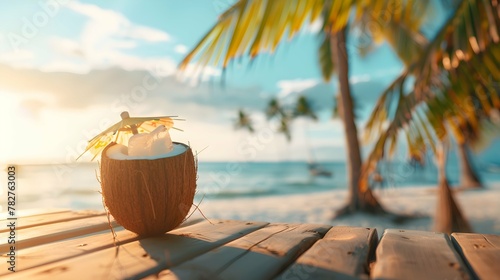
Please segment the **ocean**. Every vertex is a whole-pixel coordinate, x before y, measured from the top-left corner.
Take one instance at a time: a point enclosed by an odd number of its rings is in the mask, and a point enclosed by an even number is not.
[[[320,163],[321,168],[332,173],[332,177],[315,177],[310,175],[307,162],[199,162],[196,201],[205,200],[235,199],[246,197],[256,197],[319,192],[335,189],[346,189],[345,163],[340,162]],[[77,210],[90,209],[103,209],[98,178],[98,166],[97,163],[76,163],[65,165],[16,165],[16,210],[36,208],[68,208]],[[385,180],[385,185],[375,187],[384,188],[403,188],[409,186],[431,186],[437,183],[437,169],[432,165],[421,167],[416,167],[406,163],[391,163],[383,166],[380,171]],[[485,183],[500,182],[500,171],[492,168],[480,167],[480,175]],[[0,205],[5,212],[7,205],[7,170],[3,166],[0,180],[2,184]],[[456,161],[452,161],[448,166],[448,173],[451,184],[457,184],[459,173]]]

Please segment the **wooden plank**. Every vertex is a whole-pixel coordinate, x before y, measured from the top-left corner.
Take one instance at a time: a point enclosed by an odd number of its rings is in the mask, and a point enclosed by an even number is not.
[[[138,240],[138,236],[134,233],[126,230],[120,227],[114,228],[116,235],[115,240],[110,230],[102,231],[90,236],[81,236],[71,239],[58,241],[51,243],[28,248],[17,251],[17,263],[16,267],[17,271],[21,271],[27,269],[79,256],[104,249]],[[187,221],[179,226],[180,228],[195,224],[204,221],[201,219],[193,219]],[[0,271],[0,275],[12,273],[7,270]],[[7,255],[3,254],[4,263],[8,260]]]
[[[377,279],[470,279],[470,275],[468,270],[461,260],[458,254],[454,249],[447,234],[410,230],[387,229],[382,238],[376,251],[376,261],[370,277]]]
[[[67,212],[71,212],[71,210],[69,209],[61,209],[57,208],[53,209],[35,209],[18,210],[14,213],[16,218],[27,217],[42,215],[60,213]],[[4,221],[12,217],[6,212],[2,212],[4,213],[0,213],[0,221]]]
[[[368,278],[369,267],[369,263],[374,257],[375,250],[378,240],[378,235],[376,229],[357,227],[336,226],[331,228],[324,238],[319,240],[308,250],[303,254],[289,267],[276,278],[279,279],[359,279]]]
[[[32,216],[24,217],[18,217],[16,221],[16,230],[21,230],[27,228],[49,224],[53,223],[64,222],[79,219],[102,215],[106,214],[101,211],[78,211],[74,212],[70,211],[59,212],[46,214],[41,214]],[[9,231],[9,228],[1,228],[0,233]]]
[[[274,277],[327,232],[331,226],[303,224],[273,224],[268,226],[218,248],[187,262],[159,274],[159,279],[267,279]]]
[[[121,279],[145,276],[183,262],[198,255],[206,252],[267,225],[268,223],[236,221],[211,221],[215,224],[204,222],[177,229],[158,237],[142,239],[114,248],[105,249],[73,258],[26,270],[9,275],[9,279],[80,279],[83,274],[88,279]]]
[[[452,239],[456,248],[479,279],[498,279],[500,272],[500,235],[479,234],[465,233],[452,233]]]
[[[94,233],[109,229],[109,224],[106,215],[102,215],[81,220],[76,220],[28,228],[18,232],[17,233],[15,246],[17,250],[55,241],[71,238],[82,235]],[[0,248],[0,252],[3,253],[8,251],[11,245],[7,243],[7,238],[1,240]],[[114,221],[112,225],[116,226],[117,225]]]
[[[106,230],[91,236],[81,236],[77,238],[64,240],[38,246],[28,248],[17,251],[17,259],[16,270],[20,271],[35,267],[78,256],[115,246],[113,236],[110,230]],[[116,244],[119,245],[127,243],[138,239],[137,235],[120,227],[115,228],[116,236]],[[9,274],[12,272],[5,270],[0,271],[0,275]],[[3,253],[2,260],[4,263],[8,260],[7,255]]]

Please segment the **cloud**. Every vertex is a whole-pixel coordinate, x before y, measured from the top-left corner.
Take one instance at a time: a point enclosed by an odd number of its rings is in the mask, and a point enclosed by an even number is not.
[[[131,38],[143,40],[149,42],[164,42],[169,41],[171,40],[171,36],[165,32],[158,29],[150,28],[152,27],[140,26],[133,26],[128,29],[128,34]]]
[[[309,33],[317,34],[322,28],[323,24],[323,19],[320,17],[318,18],[307,26],[306,27],[306,32]]]
[[[349,77],[349,83],[352,84],[367,82],[371,81],[373,78],[373,76],[371,75],[366,74],[364,75],[353,76]]]
[[[68,72],[82,74],[86,74],[92,69],[90,65],[84,63],[78,62],[74,62],[70,60],[62,59],[58,60],[53,60],[39,67],[40,70],[44,72]]]
[[[210,66],[202,66],[197,63],[189,63],[182,71],[177,72],[177,80],[187,83],[192,87],[196,86],[201,82],[208,82],[211,78],[216,77],[221,75],[221,70],[217,68]]]
[[[77,73],[85,73],[94,68],[107,68],[115,66],[123,68],[127,70],[149,70],[162,68],[163,75],[173,75],[176,71],[177,65],[175,61],[168,57],[141,57],[119,51],[123,49],[131,49],[137,47],[137,42],[130,40],[112,40],[107,42],[107,47],[98,51],[91,49],[82,47],[82,43],[76,40],[58,37],[52,37],[49,42],[52,49],[61,54],[67,57],[63,59],[57,57],[39,68],[45,71],[67,71]]]
[[[297,79],[293,80],[282,80],[277,82],[277,86],[280,90],[278,97],[282,98],[286,98],[288,96],[293,93],[299,93],[304,91],[309,88],[311,88],[317,85],[320,81],[321,80],[315,79]]]
[[[168,74],[171,75],[176,71],[176,64],[171,58],[162,58],[152,57],[146,58],[131,54],[128,50],[132,50],[144,43],[151,43],[166,42],[171,40],[171,36],[164,31],[146,26],[135,24],[122,14],[118,12],[101,8],[95,5],[81,3],[76,1],[72,1],[66,6],[71,10],[88,18],[78,39],[71,39],[56,37],[50,38],[50,43],[55,50],[60,54],[68,56],[73,59],[78,58],[82,69],[76,71],[80,73],[90,68],[103,68],[115,66],[121,67],[128,70],[149,69],[156,67],[161,64],[163,68],[168,68]],[[75,71],[74,66],[79,63],[63,63],[59,62],[43,68],[50,69],[54,71]],[[67,70],[64,66],[70,66]]]
[[[285,80],[279,81],[277,85],[280,90],[278,96],[282,104],[287,105],[295,104],[299,96],[304,96],[309,101],[311,108],[315,111],[319,118],[320,122],[331,120],[334,107],[336,103],[335,98],[339,91],[335,81],[331,83],[324,83],[320,80],[312,79],[298,79],[294,80]],[[354,108],[358,124],[360,128],[365,126],[361,123],[368,118],[373,109],[374,105],[382,92],[385,89],[386,85],[373,77],[374,76],[360,75],[355,76],[350,79],[352,97],[354,102]]]
[[[73,11],[89,17],[91,20],[87,26],[87,32],[86,33],[87,39],[93,40],[103,38],[103,34],[126,38],[137,39],[152,42],[159,42],[171,40],[171,36],[167,33],[158,29],[145,26],[136,25],[130,22],[124,15],[112,10],[107,10],[91,4],[85,4],[75,1],[68,3],[67,7]]]
[[[15,64],[21,66],[28,67],[32,65],[31,61],[35,58],[35,54],[33,51],[25,50],[17,50],[19,51],[4,52],[0,53],[0,62],[8,63],[11,64]]]
[[[179,44],[175,46],[174,49],[175,52],[181,54],[185,54],[189,51],[188,50],[187,46],[180,44]]]
[[[64,129],[65,138],[58,138],[59,146],[52,147],[54,156],[65,157],[65,149],[67,145],[74,150],[83,140],[83,143],[103,129],[100,124],[105,122],[107,127],[118,119],[120,112],[127,110],[134,116],[169,115],[177,115],[188,120],[175,125],[185,131],[172,137],[178,141],[192,144],[198,152],[207,146],[210,147],[201,155],[204,160],[236,160],[239,146],[253,136],[243,131],[235,131],[232,126],[237,117],[237,111],[241,106],[253,112],[261,111],[266,101],[261,97],[262,89],[258,87],[238,88],[228,86],[224,88],[216,84],[202,83],[194,88],[177,80],[173,75],[161,75],[161,68],[159,73],[143,70],[128,71],[122,68],[91,69],[88,73],[46,72],[36,69],[17,68],[0,64],[0,76],[10,76],[0,84],[0,92],[15,93],[17,113],[13,118],[26,120],[29,125],[25,129],[30,129],[36,125],[27,121],[27,117],[35,118],[40,117],[37,121],[37,126],[50,126],[54,124],[48,122],[49,116],[52,120],[55,115],[61,116],[57,124],[60,130]],[[284,145],[286,139],[280,135],[275,140]],[[261,153],[269,158],[273,155]],[[243,155],[242,160],[247,160]]]
[[[85,56],[83,49],[82,49],[80,44],[78,41],[66,38],[58,37],[54,36],[54,37],[49,38],[49,43],[50,47],[58,53],[72,57],[84,58]]]
[[[164,76],[174,76],[177,72],[177,61],[167,56],[153,56],[143,55],[142,48],[153,49],[159,47],[148,45],[151,44],[172,41],[171,35],[159,29],[133,23],[124,15],[116,11],[102,8],[96,5],[71,1],[65,7],[69,12],[84,16],[82,29],[75,32],[72,36],[60,35],[55,34],[41,39],[39,44],[31,44],[29,50],[0,54],[0,62],[18,67],[29,68],[37,68],[46,72],[70,72],[80,74],[88,73],[93,69],[122,68],[127,71],[145,70],[147,72],[155,72],[155,75]],[[189,65],[186,70],[178,75],[179,79],[194,86],[213,77],[220,76],[221,71],[213,67],[206,67],[201,70]],[[179,53],[185,53],[187,49],[186,45],[176,44],[173,50]]]
[[[268,123],[263,112],[269,94],[258,87],[239,88],[228,86],[224,88],[216,84],[202,83],[195,88],[180,82],[172,75],[161,75],[161,68],[158,72],[142,70],[128,70],[118,67],[99,69],[92,69],[87,73],[45,72],[36,69],[16,68],[0,64],[0,76],[9,75],[9,79],[5,79],[0,86],[0,91],[15,93],[22,115],[16,117],[26,119],[28,113],[33,118],[41,116],[37,126],[52,125],[47,119],[59,119],[58,127],[66,127],[64,134],[66,138],[58,140],[58,145],[51,146],[54,155],[66,156],[64,147],[68,146],[73,149],[82,141],[84,143],[102,129],[99,124],[104,122],[108,126],[119,118],[119,113],[125,109],[135,116],[162,115],[177,115],[188,120],[175,124],[185,132],[172,132],[172,137],[177,141],[191,144],[193,148],[198,151],[208,147],[199,157],[203,160],[299,160],[307,158],[309,148],[317,147],[317,159],[341,159],[343,140],[339,135],[341,128],[340,121],[325,121],[313,122],[299,119],[292,125],[292,141],[288,143],[282,134],[277,133],[277,124]],[[314,83],[297,83],[297,88],[302,84],[303,94],[325,109],[331,104],[333,93],[331,85],[320,83],[310,87]],[[233,124],[237,118],[238,108],[244,108],[251,114],[256,130],[255,135],[243,130],[234,130]],[[267,140],[254,148],[253,144],[259,137]],[[242,153],[242,147],[256,153]],[[36,125],[29,122],[29,127]]]
[[[37,119],[39,116],[41,111],[47,106],[47,102],[37,99],[25,99],[19,104],[19,108],[23,114],[24,115],[29,117],[33,119]]]
[[[143,69],[129,70],[119,67],[112,67],[100,69],[91,69],[86,73],[62,72],[48,72],[32,68],[17,68],[0,63],[0,76],[9,76],[1,83],[0,88],[26,96],[35,92],[39,95],[54,98],[54,105],[63,108],[83,109],[101,103],[116,103],[114,107],[132,107],[143,104],[153,107],[162,102],[167,102],[166,106],[175,110],[175,106],[182,104],[196,104],[220,110],[236,110],[242,105],[252,110],[258,110],[262,107],[264,102],[260,95],[263,90],[257,87],[243,88],[223,88],[219,85],[202,83],[195,88],[178,80],[171,72],[175,65],[173,61],[166,59],[162,61],[149,61],[151,67],[149,71]],[[130,63],[135,64],[134,58],[130,58]]]

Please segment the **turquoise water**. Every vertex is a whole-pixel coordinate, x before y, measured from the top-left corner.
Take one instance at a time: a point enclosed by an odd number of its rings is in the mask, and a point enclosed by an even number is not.
[[[344,163],[337,162],[321,163],[321,167],[333,173],[332,178],[313,177],[309,174],[307,162],[200,162],[198,170],[197,192],[195,201],[199,201],[203,196],[205,200],[230,199],[240,198],[317,192],[335,189],[345,189],[346,183],[345,172],[346,168]],[[102,209],[97,163],[76,163],[71,165],[24,165],[16,166],[17,188],[16,192],[18,209],[39,208]],[[405,163],[393,163],[384,165],[380,170],[386,181],[382,188],[396,188],[408,186],[431,186],[437,184],[437,170],[432,164],[425,167],[415,167]],[[486,183],[500,181],[500,170],[495,170],[496,166],[486,165],[482,163],[478,163],[481,176]],[[7,176],[3,167],[0,179],[3,187],[0,204],[4,210],[7,204],[6,194]],[[450,161],[448,168],[449,179],[453,185],[458,182],[458,169],[455,161]]]

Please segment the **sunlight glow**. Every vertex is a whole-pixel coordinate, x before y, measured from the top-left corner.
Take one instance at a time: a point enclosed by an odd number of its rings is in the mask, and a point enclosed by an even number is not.
[[[459,49],[455,51],[455,53],[458,59],[461,60],[465,60],[466,58],[466,57],[463,51]]]
[[[480,48],[478,43],[476,37],[472,36],[470,37],[469,38],[469,42],[473,50],[476,54],[480,52]]]
[[[443,65],[447,70],[451,69],[451,67],[450,58],[446,55],[445,55],[442,60],[443,64]]]

